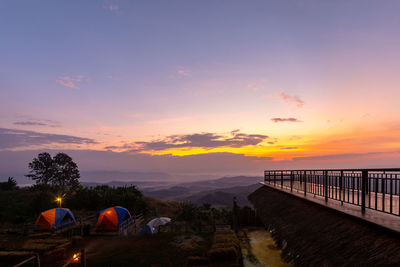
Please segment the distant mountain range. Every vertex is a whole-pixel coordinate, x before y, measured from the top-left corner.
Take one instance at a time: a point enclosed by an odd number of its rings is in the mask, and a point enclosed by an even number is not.
[[[236,197],[239,206],[252,206],[250,202],[248,201],[247,196],[256,190],[262,185],[258,184],[252,184],[254,185],[245,186],[231,187],[222,189],[218,189],[210,191],[203,191],[192,195],[188,197],[178,199],[178,201],[189,201],[198,205],[202,205],[206,203],[211,204],[213,207],[230,208],[233,206],[233,198]]]
[[[135,185],[146,196],[161,200],[180,201],[189,201],[201,205],[205,203],[211,204],[215,207],[231,207],[233,198],[236,197],[239,205],[250,205],[246,197],[259,187],[259,183],[263,178],[259,176],[239,176],[218,178],[212,175],[174,174],[170,174],[162,172],[144,172],[100,171],[81,171],[81,185],[88,187],[95,186],[104,184],[113,187],[117,187]],[[0,180],[6,181],[9,176],[15,176],[19,186],[25,186],[33,184],[31,180],[27,178],[22,174],[13,175],[8,173],[3,173]]]
[[[161,172],[136,172],[132,171],[128,172],[114,171],[80,171],[81,179],[87,181],[95,181],[99,182],[108,181],[164,181],[173,180],[173,176],[167,173]]]
[[[105,183],[97,182],[82,182],[82,185],[87,186],[94,186],[103,184],[116,187],[134,185],[138,187],[143,193],[146,196],[162,200],[177,201],[183,202],[185,201],[189,201],[199,205],[206,203],[213,205],[215,207],[231,207],[233,202],[233,197],[237,198],[238,204],[242,206],[250,204],[247,199],[248,195],[260,187],[259,182],[262,181],[262,177],[246,176],[236,176],[234,177],[225,177],[217,179],[191,182],[157,181],[114,181]]]
[[[117,183],[113,186],[121,186],[121,184],[139,183],[143,182],[144,183],[157,181],[162,183],[167,182],[177,182],[188,181],[190,182],[195,181],[215,179],[219,177],[215,175],[193,174],[171,174],[163,172],[129,171],[80,171],[80,182],[83,184],[90,184],[94,185],[98,184],[111,183],[108,181],[117,181],[112,183]],[[25,173],[9,172],[3,172],[0,169],[0,182],[7,181],[8,177],[13,177],[17,182],[21,186],[28,186],[33,184],[34,182],[30,179],[24,176],[29,172],[28,169]]]

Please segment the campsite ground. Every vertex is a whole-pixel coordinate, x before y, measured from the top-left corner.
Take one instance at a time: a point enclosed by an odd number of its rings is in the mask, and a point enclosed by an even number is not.
[[[184,266],[188,256],[203,256],[210,247],[212,237],[212,233],[159,233],[154,235],[148,234],[123,237],[115,235],[95,235],[82,238],[72,239],[72,247],[66,250],[66,254],[63,258],[62,254],[56,253],[57,255],[42,257],[41,266],[62,266],[73,254],[78,252],[81,248],[85,248],[86,252],[88,266]],[[23,237],[17,238],[13,235],[1,235],[2,241],[0,245],[7,250],[14,248],[18,248],[30,241],[28,237]],[[0,261],[0,266],[11,266],[28,257],[29,253],[21,257],[13,257],[4,261]],[[33,243],[29,245],[41,246],[39,244]],[[71,266],[77,265],[73,263]]]
[[[179,266],[184,266],[188,256],[202,256],[210,248],[212,233],[190,234],[166,233],[160,233],[153,235],[140,235],[124,237],[110,236],[95,236],[86,238],[78,243],[78,247],[85,247],[87,252],[87,262],[88,266]]]

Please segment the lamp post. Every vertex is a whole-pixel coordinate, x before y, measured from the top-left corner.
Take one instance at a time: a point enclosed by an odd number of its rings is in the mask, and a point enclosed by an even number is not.
[[[61,197],[57,197],[56,200],[59,204],[59,208],[61,208],[62,198]]]

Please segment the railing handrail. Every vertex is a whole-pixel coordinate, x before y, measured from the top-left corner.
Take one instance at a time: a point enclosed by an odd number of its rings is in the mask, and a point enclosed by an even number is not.
[[[342,204],[345,203],[360,206],[363,214],[366,208],[398,216],[400,216],[400,168],[370,168],[368,169],[306,169],[300,170],[296,169],[276,170],[264,170],[264,182],[271,184],[276,187],[287,188],[291,191],[295,190],[303,192],[305,197],[308,194],[324,197],[327,203],[328,199],[339,200]]]
[[[136,215],[132,216],[124,221],[119,225],[119,229],[118,230],[119,234],[120,234],[124,231],[128,229],[131,225],[135,225],[137,224],[137,220],[141,219],[144,216],[141,214]]]
[[[300,171],[366,171],[385,171],[396,172],[400,172],[400,168],[356,168],[354,169],[275,169],[266,170],[263,172],[279,172]]]
[[[19,263],[15,265],[12,266],[14,267],[18,267],[23,265],[33,260],[36,261],[36,266],[40,266],[40,263],[39,256],[36,252],[36,254],[27,259],[26,259]]]

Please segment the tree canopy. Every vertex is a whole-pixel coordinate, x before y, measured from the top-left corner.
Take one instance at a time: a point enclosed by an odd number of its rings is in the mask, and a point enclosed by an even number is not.
[[[38,184],[43,185],[49,185],[60,188],[62,191],[76,189],[79,185],[79,181],[80,175],[77,164],[73,161],[71,157],[64,153],[59,153],[52,158],[50,154],[46,152],[38,154],[38,157],[33,159],[29,164],[30,173],[25,176],[30,178]]]

